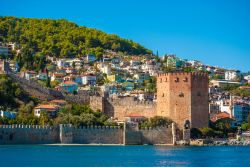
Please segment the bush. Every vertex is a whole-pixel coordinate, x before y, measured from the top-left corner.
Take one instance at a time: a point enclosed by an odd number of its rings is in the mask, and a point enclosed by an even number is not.
[[[154,127],[165,126],[170,125],[173,121],[170,119],[166,117],[156,116],[155,117],[149,118],[143,121],[140,125],[141,129],[143,126],[144,128],[147,127]]]
[[[243,123],[241,126],[242,130],[245,131],[249,129],[249,123]]]
[[[107,116],[103,113],[99,111],[93,111],[88,105],[84,105],[72,104],[73,105],[68,105],[61,109],[59,113],[58,112],[58,116],[55,120],[55,123],[58,124],[63,124],[70,123],[77,127],[78,126],[83,126],[96,125],[100,126],[107,125],[118,125],[114,122],[109,121],[109,117]]]
[[[190,137],[193,139],[201,138],[203,134],[202,133],[198,128],[192,128],[190,131]]]

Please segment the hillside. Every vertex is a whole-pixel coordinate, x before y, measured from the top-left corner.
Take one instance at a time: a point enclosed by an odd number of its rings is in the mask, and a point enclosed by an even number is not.
[[[103,50],[107,49],[119,52],[124,52],[135,55],[151,53],[151,51],[145,48],[139,44],[127,39],[123,39],[116,35],[108,34],[98,30],[81,26],[63,19],[58,20],[46,19],[22,18],[10,17],[6,17],[0,16],[0,42],[14,42],[20,44],[21,47],[32,49],[32,52],[35,53],[39,52],[53,56],[60,57],[73,57],[80,56],[87,53],[92,52],[96,52],[101,54]]]
[[[17,83],[13,82],[13,80],[9,77],[5,75],[0,75],[0,109],[2,109],[4,110],[9,108],[14,109],[18,108],[20,105],[20,103],[26,103],[30,101],[31,100],[29,96],[23,91]]]

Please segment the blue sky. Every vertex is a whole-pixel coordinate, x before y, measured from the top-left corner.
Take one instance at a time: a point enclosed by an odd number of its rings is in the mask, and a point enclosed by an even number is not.
[[[191,59],[197,59],[206,64],[212,65],[216,65],[227,68],[235,68],[244,71],[250,71],[250,1],[246,0],[151,0],[78,0],[41,0],[27,0],[17,1],[19,0],[6,1],[2,0],[0,10],[0,15],[7,16],[27,17],[38,18],[55,18],[53,19],[63,18],[69,20],[78,24],[99,29],[108,33],[113,33],[125,38],[133,40],[156,52],[158,50],[160,55],[168,53],[172,53],[182,58]]]

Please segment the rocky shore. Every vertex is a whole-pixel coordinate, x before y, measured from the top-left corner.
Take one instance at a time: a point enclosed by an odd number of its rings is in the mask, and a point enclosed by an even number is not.
[[[190,140],[190,142],[184,141],[185,140],[179,141],[175,144],[181,146],[189,146],[187,145],[194,146],[250,146],[250,140],[239,140],[233,139],[225,140],[227,139],[223,140],[219,140],[203,139],[198,139],[196,140]]]
[[[239,140],[241,141],[234,139],[236,140],[227,140],[217,141],[213,141],[210,143],[204,145],[219,146],[227,146],[225,145],[234,146],[250,146],[250,141],[248,140]]]

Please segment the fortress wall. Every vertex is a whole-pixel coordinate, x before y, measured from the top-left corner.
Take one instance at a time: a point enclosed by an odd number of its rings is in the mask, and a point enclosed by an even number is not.
[[[95,111],[99,110],[100,111],[104,111],[104,104],[105,106],[104,102],[104,98],[100,96],[90,96],[89,104],[92,110],[93,109]]]
[[[173,144],[174,133],[172,133],[172,127],[161,127],[153,129],[147,129],[139,130],[138,128],[130,127],[126,125],[126,130],[120,127],[96,126],[79,128],[75,128],[70,125],[61,125],[58,127],[44,127],[33,125],[0,125],[0,145],[9,144],[53,144],[57,143],[70,144],[121,144],[129,145],[152,144]]]
[[[119,120],[124,121],[124,117],[125,117],[131,114],[134,114],[147,117],[151,117],[156,116],[156,103],[152,101],[143,101],[135,100],[134,97],[124,97],[126,98],[110,99],[105,99],[104,104],[104,112],[110,117],[116,118]]]
[[[169,127],[161,127],[152,129],[140,130],[140,131],[142,134],[142,143],[140,144],[171,144],[173,143],[173,139],[172,128],[171,126]]]
[[[124,134],[125,141],[125,145],[136,145],[151,144],[149,145],[161,144],[174,145],[175,143],[176,138],[175,125],[173,124],[169,126],[153,128],[142,129],[138,129],[138,126],[132,126],[128,124],[126,124],[126,130]]]
[[[102,127],[88,128],[84,127],[82,128],[74,129],[73,132],[73,143],[84,144],[89,144],[93,143],[98,144],[123,144],[123,134],[124,130],[118,127]]]
[[[0,144],[46,144],[57,143],[59,142],[58,129],[57,127],[44,127],[33,125],[1,125],[0,128]]]

